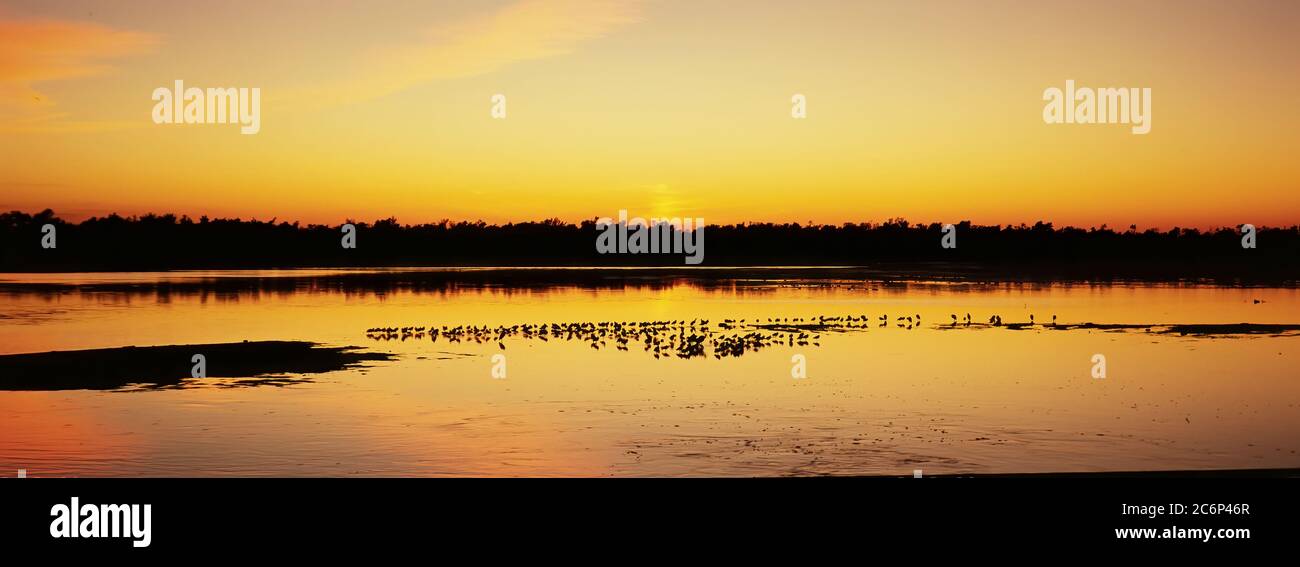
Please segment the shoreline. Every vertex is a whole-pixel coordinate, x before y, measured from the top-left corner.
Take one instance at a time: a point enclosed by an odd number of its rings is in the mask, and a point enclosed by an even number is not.
[[[137,346],[0,355],[0,391],[112,390],[182,388],[201,380],[213,380],[216,385],[231,387],[262,385],[282,386],[311,380],[288,375],[310,375],[358,367],[362,362],[392,360],[393,355],[365,351],[360,347],[326,347],[308,341],[243,341],[245,342],[184,345]],[[204,356],[205,375],[197,378],[192,376],[195,354]]]
[[[717,285],[772,285],[795,279],[799,285],[908,284],[1009,285],[1154,285],[1300,289],[1300,277],[1145,277],[1138,275],[1067,275],[1029,271],[1002,272],[984,267],[953,263],[911,263],[861,266],[523,266],[412,266],[374,267],[228,268],[126,271],[0,272],[0,292],[21,293],[46,293],[70,290],[113,292],[266,289],[300,289],[306,284],[318,289],[349,289],[436,288],[449,285],[496,286],[531,288],[570,286],[593,288],[635,286],[661,286],[680,282],[705,287]],[[78,275],[77,279],[50,277],[60,275]]]

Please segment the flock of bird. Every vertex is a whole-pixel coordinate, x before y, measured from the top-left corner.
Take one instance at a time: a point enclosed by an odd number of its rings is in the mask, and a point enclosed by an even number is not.
[[[378,341],[441,340],[453,343],[497,344],[498,349],[506,350],[506,339],[519,338],[546,342],[553,340],[586,342],[594,351],[611,347],[623,351],[639,348],[657,358],[733,357],[775,346],[820,346],[821,333],[890,326],[890,317],[883,314],[874,319],[864,315],[771,318],[763,319],[725,319],[713,326],[708,319],[613,322],[544,323],[489,326],[485,325],[374,327],[366,330],[367,338]],[[948,327],[1000,327],[1004,325],[1000,315],[992,315],[986,324],[974,323],[968,312],[962,319],[953,313]],[[895,317],[894,326],[907,329],[918,328],[922,323],[920,314]],[[1035,325],[1032,314],[1028,323],[1007,323],[1007,327],[1022,328]],[[1050,326],[1057,325],[1054,314]]]

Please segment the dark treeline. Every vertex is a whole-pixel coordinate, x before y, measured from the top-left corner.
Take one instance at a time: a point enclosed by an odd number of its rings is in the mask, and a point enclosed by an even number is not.
[[[48,210],[34,215],[16,212],[0,214],[0,271],[90,271],[224,268],[425,266],[684,266],[684,254],[599,254],[595,245],[600,230],[593,219],[575,225],[558,220],[492,225],[479,221],[404,225],[391,218],[370,223],[356,223],[356,249],[343,248],[341,227],[270,221],[178,217],[174,215],[106,216],[69,224]],[[1300,227],[1257,228],[1256,249],[1243,249],[1240,228],[1155,230],[1055,227],[1050,223],[1013,226],[956,224],[956,248],[942,248],[942,224],[912,224],[899,218],[880,223],[825,225],[754,223],[705,227],[703,266],[845,265],[856,266],[911,265],[1014,277],[1066,277],[1078,279],[1225,279],[1245,281],[1294,281],[1300,279]],[[42,248],[43,225],[55,226],[56,247]]]

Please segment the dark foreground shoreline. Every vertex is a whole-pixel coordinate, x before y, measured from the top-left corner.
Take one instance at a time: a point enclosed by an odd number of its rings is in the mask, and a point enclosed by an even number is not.
[[[205,360],[207,378],[236,380],[223,383],[230,386],[253,385],[283,385],[303,380],[288,375],[314,374],[351,368],[365,361],[389,360],[393,356],[382,353],[362,352],[359,347],[326,347],[303,341],[246,342],[236,343],[129,347],[22,354],[0,355],[0,390],[114,390],[132,387],[150,388],[179,387],[193,380],[194,355],[202,355]]]

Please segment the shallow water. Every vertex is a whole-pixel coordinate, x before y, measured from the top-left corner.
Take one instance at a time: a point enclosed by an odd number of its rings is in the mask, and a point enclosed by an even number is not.
[[[731,475],[972,473],[1300,467],[1300,384],[1297,379],[1300,336],[1185,336],[1129,331],[939,327],[969,312],[977,323],[997,313],[1007,322],[1039,321],[1157,324],[1220,323],[1300,323],[1298,290],[1182,285],[1070,285],[860,281],[754,277],[703,284],[689,279],[607,285],[337,287],[309,285],[250,290],[221,288],[215,280],[333,275],[338,271],[227,272],[187,273],[0,275],[0,353],[253,340],[309,340],[331,345],[355,345],[398,355],[396,360],[319,375],[282,387],[221,388],[202,380],[187,388],[144,391],[0,391],[0,470],[26,469],[28,476],[397,475]],[[656,359],[639,348],[594,350],[581,341],[506,339],[498,344],[369,340],[367,327],[671,320],[865,315],[889,315],[889,326],[820,333],[819,346],[776,346],[735,358]],[[791,378],[793,355],[806,357],[807,378]],[[1095,353],[1106,356],[1107,377],[1091,378]],[[493,378],[494,354],[505,354],[506,379]],[[897,327],[895,317],[920,314],[920,326]],[[192,284],[184,290],[158,287],[159,282]]]

